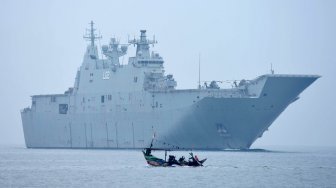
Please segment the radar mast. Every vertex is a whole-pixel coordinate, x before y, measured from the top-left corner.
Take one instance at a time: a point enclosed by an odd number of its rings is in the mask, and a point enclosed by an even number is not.
[[[92,44],[87,46],[87,50],[85,54],[85,61],[88,60],[94,60],[98,59],[98,53],[97,46],[95,46],[95,40],[101,39],[103,37],[100,35],[95,34],[96,29],[94,27],[94,22],[92,21],[88,24],[90,24],[90,29],[86,29],[86,34],[82,37],[86,40],[92,42],[90,43]]]
[[[96,44],[94,44],[95,40],[100,39],[103,37],[100,35],[95,34],[96,29],[94,29],[93,24],[94,26],[94,22],[92,21],[88,24],[90,24],[90,29],[88,29],[86,30],[86,34],[82,37],[85,39],[89,41],[91,41],[91,45],[92,47]]]
[[[136,51],[136,56],[140,56],[144,58],[148,58],[150,57],[149,46],[151,43],[154,46],[157,42],[154,35],[153,40],[148,40],[146,37],[146,30],[140,30],[141,33],[140,38],[141,39],[136,39],[134,38],[133,40],[129,40],[129,43],[137,46]]]

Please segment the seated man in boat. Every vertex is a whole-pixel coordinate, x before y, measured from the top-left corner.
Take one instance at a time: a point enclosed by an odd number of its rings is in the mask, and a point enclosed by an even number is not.
[[[169,155],[168,161],[168,165],[170,166],[175,164],[180,165],[177,161],[175,156],[173,155]]]
[[[192,152],[190,153],[189,153],[191,157],[189,157],[189,162],[193,162],[195,160]]]
[[[196,161],[200,161],[199,160],[196,154],[195,157],[194,157]]]
[[[181,157],[180,157],[178,161],[180,165],[183,165],[181,166],[186,165],[189,163],[186,161],[185,162],[185,157],[183,156]]]
[[[146,148],[145,153],[146,156],[151,156],[151,149],[150,148]]]
[[[183,156],[181,157],[180,157],[178,161],[181,163],[185,161],[185,157]]]
[[[196,154],[195,157],[191,151],[190,156],[192,157],[190,157],[188,162],[188,166],[200,166],[201,165]]]

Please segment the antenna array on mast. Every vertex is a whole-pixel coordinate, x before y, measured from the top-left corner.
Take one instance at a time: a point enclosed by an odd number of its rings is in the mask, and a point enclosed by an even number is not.
[[[94,29],[93,24],[94,26],[94,22],[92,21],[88,24],[90,24],[90,31],[89,29],[85,30],[87,31],[85,35],[84,34],[83,38],[89,41],[91,41],[91,46],[95,46],[94,45],[95,40],[100,39],[103,37],[100,35],[95,34],[95,30],[97,29]]]

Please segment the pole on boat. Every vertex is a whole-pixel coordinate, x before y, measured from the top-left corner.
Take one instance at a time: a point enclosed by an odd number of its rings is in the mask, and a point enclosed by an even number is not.
[[[167,154],[167,150],[165,150],[165,161],[167,161],[166,158]]]

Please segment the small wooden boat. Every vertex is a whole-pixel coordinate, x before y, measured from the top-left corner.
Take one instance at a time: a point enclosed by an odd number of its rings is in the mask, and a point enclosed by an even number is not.
[[[171,155],[170,154],[168,160],[166,160],[167,152],[169,150],[163,150],[165,151],[165,160],[162,159],[154,156],[151,154],[152,150],[162,150],[164,149],[158,149],[146,148],[142,151],[146,160],[149,165],[154,166],[168,167],[175,166],[192,166],[194,167],[203,166],[203,163],[208,159],[199,160],[196,154],[194,156],[192,152],[189,153],[191,157],[190,157],[188,161],[187,162],[183,156],[178,160],[176,160],[175,156]]]

